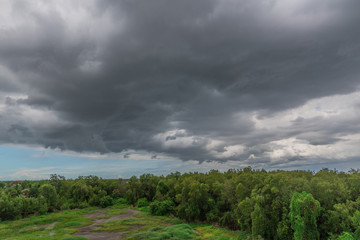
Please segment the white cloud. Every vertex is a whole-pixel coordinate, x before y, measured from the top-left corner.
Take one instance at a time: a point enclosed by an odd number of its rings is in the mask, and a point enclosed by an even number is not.
[[[172,130],[157,134],[153,138],[158,142],[162,144],[165,149],[172,148],[183,149],[196,146],[201,148],[205,151],[209,152],[212,157],[216,159],[227,159],[239,156],[245,152],[246,146],[239,144],[233,144],[235,145],[228,144],[224,141],[215,139],[205,136],[197,136],[191,135],[184,129],[178,129],[176,130]]]
[[[102,12],[97,9],[97,1],[92,0],[84,1],[75,1],[69,0],[57,1],[53,0],[32,2],[4,0],[0,2],[0,40],[3,40],[2,48],[11,48],[30,49],[36,47],[41,47],[43,41],[47,40],[49,34],[54,36],[54,41],[59,41],[58,43],[64,45],[69,45],[80,43],[92,43],[96,45],[95,49],[99,50],[101,44],[108,40],[109,36],[122,30],[124,24],[119,20],[115,25],[110,13],[104,8]],[[46,31],[49,26],[53,25],[56,29],[52,32]],[[26,33],[26,45],[22,36]]]
[[[194,136],[189,136],[188,132],[184,129],[175,129],[177,130],[172,130],[161,133],[156,134],[153,138],[155,141],[160,142],[163,146],[165,148],[186,148],[198,145],[204,145],[206,141],[206,139],[202,137]]]
[[[284,139],[276,141],[272,141],[268,144],[269,150],[267,153],[267,155],[273,162],[280,161],[294,157],[303,157],[307,159],[337,159],[337,160],[360,156],[360,148],[358,147],[360,144],[360,134],[354,134],[341,137],[339,141],[335,143],[331,144],[323,145],[313,145],[308,142],[309,141],[293,138]]]
[[[299,107],[279,112],[269,117],[259,118],[258,116],[259,112],[254,112],[252,115],[252,119],[254,122],[257,130],[271,130],[284,128],[292,126],[294,120],[301,119],[310,119],[320,117],[327,119],[336,117],[340,117],[342,120],[349,119],[358,118],[360,113],[356,108],[360,101],[360,91],[357,91],[350,94],[342,95],[336,95],[319,98],[311,100],[307,102],[303,105]]]
[[[222,159],[226,159],[234,157],[239,156],[244,153],[245,149],[245,146],[241,145],[229,145],[231,146],[226,146],[223,148],[224,150],[223,152],[219,151],[211,151],[211,153],[215,158]]]
[[[54,173],[54,169],[57,169],[54,167],[43,167],[41,168],[32,169],[28,168],[24,168],[20,169],[20,170],[8,175],[8,179],[14,179],[12,180],[21,179],[31,180],[36,179],[48,179],[50,174]]]

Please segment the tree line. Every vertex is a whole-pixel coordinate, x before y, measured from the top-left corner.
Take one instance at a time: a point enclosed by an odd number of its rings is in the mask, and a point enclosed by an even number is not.
[[[11,183],[0,182],[0,221],[10,220],[28,216],[32,214],[42,214],[55,211],[93,206],[106,207],[115,204],[129,204],[140,207],[147,207],[153,215],[173,215],[186,221],[203,222],[220,225],[235,230],[245,231],[251,234],[254,239],[274,239],[278,240],[297,239],[360,239],[360,171],[354,170],[345,173],[334,170],[324,169],[316,173],[309,171],[276,171],[254,170],[249,167],[242,169],[231,169],[224,173],[214,170],[207,173],[172,173],[166,176],[155,176],[151,174],[144,174],[139,177],[134,176],[129,179],[103,179],[96,176],[81,176],[76,179],[66,179],[62,176],[53,173],[48,180],[15,182]]]

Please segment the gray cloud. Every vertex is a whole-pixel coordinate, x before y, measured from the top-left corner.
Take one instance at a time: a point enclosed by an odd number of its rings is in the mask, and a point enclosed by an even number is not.
[[[355,0],[337,1],[250,1],[182,1],[170,3],[162,0],[152,1],[123,1],[65,2],[59,3],[49,1],[41,6],[24,1],[8,1],[7,6],[7,23],[0,27],[0,93],[4,104],[0,111],[0,141],[4,143],[40,144],[48,147],[78,151],[119,152],[130,149],[149,151],[155,158],[161,153],[177,157],[184,160],[216,161],[233,160],[268,162],[268,153],[273,151],[271,142],[292,137],[307,141],[309,145],[325,145],[338,143],[345,134],[359,133],[359,126],[354,117],[309,118],[292,121],[290,126],[261,131],[256,127],[254,116],[259,120],[271,118],[282,112],[306,104],[309,100],[339,94],[349,94],[359,89],[360,32],[358,27],[360,2]],[[292,156],[283,161],[291,162],[303,156]],[[250,155],[259,157],[255,161]]]

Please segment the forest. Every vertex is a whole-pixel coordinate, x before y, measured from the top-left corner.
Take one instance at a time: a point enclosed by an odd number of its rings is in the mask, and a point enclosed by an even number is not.
[[[148,207],[151,214],[158,216],[173,216],[188,222],[207,223],[249,233],[255,239],[274,239],[278,240],[297,239],[360,239],[360,171],[352,169],[348,172],[324,169],[317,172],[307,171],[274,171],[256,170],[249,167],[241,169],[231,169],[223,173],[215,170],[205,173],[172,173],[166,176],[157,176],[150,174],[144,174],[139,177],[134,176],[129,179],[103,179],[96,176],[80,176],[75,179],[67,179],[61,175],[51,174],[49,180],[0,182],[0,221],[7,221],[64,210],[75,209],[85,209],[92,206],[105,208],[120,203],[124,203],[139,207]]]

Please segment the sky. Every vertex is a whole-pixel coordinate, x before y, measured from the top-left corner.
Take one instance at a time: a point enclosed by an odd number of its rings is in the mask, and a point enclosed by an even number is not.
[[[324,168],[335,168],[345,170],[360,168],[360,13],[360,0],[187,0],[177,1],[155,0],[61,0],[1,0],[0,6],[0,179],[43,179],[54,173],[73,178],[92,174],[107,178],[128,177],[145,173],[160,175],[175,172],[221,170],[250,166],[259,169],[301,169],[314,171]]]

